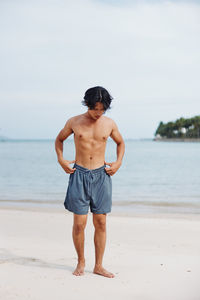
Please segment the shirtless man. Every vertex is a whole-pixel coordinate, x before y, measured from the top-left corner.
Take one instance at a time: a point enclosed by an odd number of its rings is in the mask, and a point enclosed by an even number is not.
[[[118,130],[117,126],[113,120],[103,115],[110,106],[112,98],[105,88],[97,86],[87,90],[85,94],[83,103],[88,109],[86,113],[70,118],[58,135],[55,142],[55,147],[59,163],[66,173],[70,174],[67,192],[64,204],[65,208],[74,213],[74,219],[72,235],[74,244],[78,257],[78,264],[73,274],[79,276],[84,274],[85,261],[84,252],[84,231],[87,220],[89,205],[93,216],[93,222],[95,229],[94,237],[95,251],[95,264],[93,272],[100,275],[111,278],[114,277],[114,274],[104,269],[102,264],[106,241],[106,214],[111,211],[112,199],[112,187],[111,176],[115,174],[121,165],[125,147],[123,139]],[[68,138],[73,133],[76,152],[75,160],[71,161],[63,159],[63,141]],[[111,137],[117,145],[117,160],[114,162],[105,162],[105,153],[107,138]],[[74,163],[73,168],[69,165]]]

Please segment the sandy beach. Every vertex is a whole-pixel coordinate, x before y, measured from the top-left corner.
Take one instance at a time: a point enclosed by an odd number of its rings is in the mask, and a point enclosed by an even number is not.
[[[18,299],[22,300],[59,299],[120,299],[153,300],[200,300],[199,280],[200,276],[200,219],[198,215],[147,215],[123,216],[109,214],[107,218],[107,243],[104,258],[104,267],[113,272],[116,277],[109,279],[92,273],[94,261],[93,228],[91,214],[89,214],[85,238],[86,267],[84,276],[78,277],[71,274],[76,264],[76,255],[72,241],[71,233],[72,221],[72,214],[62,209],[55,211],[51,210],[0,208],[0,298],[4,300]]]

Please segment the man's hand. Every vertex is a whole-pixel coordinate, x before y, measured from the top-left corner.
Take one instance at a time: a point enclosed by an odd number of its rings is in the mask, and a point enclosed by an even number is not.
[[[109,167],[105,168],[106,173],[111,176],[115,174],[120,167],[121,165],[121,163],[116,161],[116,162],[109,163],[107,162],[103,162],[107,165],[111,167]]]
[[[59,160],[59,162],[61,166],[65,171],[66,173],[71,174],[75,172],[76,168],[72,168],[71,169],[70,164],[75,163],[75,160],[72,161],[66,160],[62,158],[62,159]]]

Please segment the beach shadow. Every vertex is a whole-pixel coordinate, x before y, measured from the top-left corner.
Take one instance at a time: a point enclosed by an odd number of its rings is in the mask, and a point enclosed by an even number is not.
[[[64,265],[51,262],[48,262],[37,258],[31,257],[25,257],[16,255],[12,253],[8,250],[3,248],[0,248],[0,264],[9,263],[11,262],[12,263],[20,265],[29,266],[46,268],[63,270],[67,270],[73,273],[75,266]]]

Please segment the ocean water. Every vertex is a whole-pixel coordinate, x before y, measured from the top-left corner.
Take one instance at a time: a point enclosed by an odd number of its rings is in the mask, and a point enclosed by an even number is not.
[[[157,142],[150,140],[126,140],[126,150],[122,166],[112,178],[113,188],[113,208],[115,211],[136,212],[140,211],[145,212],[155,212],[159,210],[166,212],[200,213],[200,143],[172,142]],[[0,205],[32,205],[47,206],[51,205],[62,206],[65,198],[69,175],[65,173],[58,163],[53,140],[15,140],[0,142]],[[68,140],[64,142],[64,157],[70,160],[74,159],[75,150],[73,140]],[[116,144],[110,139],[107,144],[106,157],[106,161],[111,162],[116,160]]]

